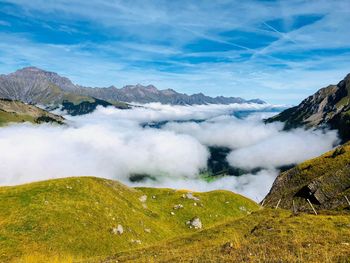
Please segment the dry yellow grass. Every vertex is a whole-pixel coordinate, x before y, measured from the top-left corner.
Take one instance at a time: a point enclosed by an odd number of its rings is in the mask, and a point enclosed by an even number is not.
[[[73,261],[73,258],[69,256],[53,256],[55,255],[48,256],[44,254],[34,253],[32,254],[25,255],[19,258],[15,259],[10,262],[15,263],[72,263],[78,260],[76,257]]]
[[[48,262],[223,262],[350,262],[350,217],[348,211],[334,212],[325,211],[318,215],[302,214],[294,215],[289,211],[281,209],[259,209],[256,203],[244,197],[225,191],[218,191],[193,194],[201,200],[197,201],[181,197],[187,192],[170,189],[141,188],[133,189],[114,181],[89,177],[59,179],[13,187],[0,187],[0,261],[21,263]],[[204,226],[203,230],[189,229],[184,222],[195,215],[201,218]],[[125,233],[121,235],[111,234],[111,227],[119,223],[124,226]],[[179,202],[185,206],[177,211],[173,209]],[[135,244],[130,239],[143,240],[141,245]],[[144,204],[139,198],[147,194],[147,200]],[[145,228],[153,229],[151,233],[146,232]]]
[[[103,261],[107,262],[141,262],[180,262],[323,262],[350,262],[350,215],[315,215],[301,214],[294,217],[289,211],[281,210],[263,209],[241,219],[231,220],[225,223],[197,233],[187,237],[180,237],[148,248],[120,253]]]
[[[226,191],[216,191],[205,193],[193,193],[201,200],[197,201],[181,197],[187,192],[170,189],[140,188],[136,189],[131,188],[114,181],[89,177],[81,177],[52,180],[12,187],[0,187],[0,262],[7,262],[13,260],[19,260],[23,262],[33,260],[43,261],[50,260],[83,259],[104,257],[133,248],[148,246],[173,237],[191,234],[197,231],[186,226],[186,222],[195,216],[199,216],[205,229],[229,218],[236,218],[244,216],[248,212],[258,209],[258,204],[242,196]],[[111,230],[119,224],[123,225],[124,231],[123,235],[113,234]],[[145,202],[140,201],[140,196],[148,196]],[[178,204],[184,205],[181,209],[173,209]]]

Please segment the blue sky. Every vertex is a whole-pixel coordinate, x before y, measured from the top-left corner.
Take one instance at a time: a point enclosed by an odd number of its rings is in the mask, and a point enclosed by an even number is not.
[[[153,84],[161,89],[172,88],[184,93],[193,93],[202,92],[209,95],[240,96],[244,98],[260,98],[272,103],[295,104],[321,87],[337,82],[350,72],[350,1],[327,0],[309,1],[294,0],[276,1],[217,1],[195,0],[161,1],[73,0],[14,0],[0,1],[0,73],[9,73],[19,68],[32,65],[69,77],[73,82],[88,86],[114,86],[121,87],[128,84]]]

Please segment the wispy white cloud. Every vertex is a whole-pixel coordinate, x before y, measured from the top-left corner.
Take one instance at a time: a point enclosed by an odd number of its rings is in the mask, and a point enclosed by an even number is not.
[[[1,34],[1,48],[0,71],[6,73],[24,65],[34,65],[58,72],[72,78],[74,82],[89,86],[121,86],[134,83],[153,84],[162,88],[173,88],[182,92],[193,93],[203,91],[211,95],[222,95],[242,96],[246,98],[260,97],[271,102],[295,103],[322,86],[339,81],[348,71],[350,64],[350,37],[347,33],[349,26],[347,11],[350,7],[348,1],[258,1],[202,1],[200,5],[191,1],[119,1],[76,1],[10,0],[1,2],[14,4],[15,7],[7,7],[2,10],[24,24],[34,24],[37,28],[41,25],[51,28],[51,34],[61,31],[66,32],[73,43],[58,43],[66,37],[41,40],[40,30],[20,29],[7,30]],[[318,16],[315,21],[307,21],[307,16]],[[273,38],[265,43],[263,39],[267,37]],[[194,44],[198,45],[199,49],[189,47]],[[243,41],[245,33],[250,37]],[[281,24],[280,29],[276,24]]]

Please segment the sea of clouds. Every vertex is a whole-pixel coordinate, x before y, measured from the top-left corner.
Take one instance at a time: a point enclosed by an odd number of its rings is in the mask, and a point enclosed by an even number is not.
[[[120,180],[129,185],[167,187],[205,191],[217,189],[225,189],[240,193],[256,200],[260,200],[266,195],[279,172],[278,167],[294,164],[319,155],[331,149],[338,141],[336,132],[330,130],[326,132],[298,129],[285,132],[281,123],[264,124],[263,118],[273,115],[271,105],[245,104],[219,105],[173,106],[154,103],[145,105],[140,105],[128,110],[121,110],[111,107],[98,109],[90,114],[74,117],[66,115],[68,125],[62,126],[47,124],[42,125],[22,124],[14,124],[0,129],[0,185],[11,185],[54,178],[77,176],[95,176]],[[211,182],[204,181],[198,174],[206,168],[209,155],[208,146],[219,146],[231,149],[227,159],[232,166],[248,170],[260,168],[259,172],[246,174],[239,177],[231,176],[221,177]],[[129,181],[130,174],[145,174],[154,175],[155,179],[148,179],[142,182],[134,183]],[[253,113],[242,119],[232,115],[238,111],[250,111]],[[155,128],[144,124],[163,122],[162,126]]]

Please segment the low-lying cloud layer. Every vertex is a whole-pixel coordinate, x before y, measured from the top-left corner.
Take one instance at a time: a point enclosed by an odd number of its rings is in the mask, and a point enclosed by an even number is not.
[[[263,168],[272,169],[283,166],[298,163],[317,156],[331,149],[337,140],[337,133],[333,131],[324,132],[319,130],[315,131],[312,130],[296,129],[287,132],[283,130],[283,123],[278,123],[264,124],[262,120],[254,117],[253,113],[250,118],[238,119],[231,116],[222,116],[199,123],[192,122],[180,123],[172,122],[165,125],[164,129],[182,134],[188,134],[198,139],[202,144],[210,146],[228,147],[233,151],[226,157],[231,166],[249,170],[256,168]]]
[[[227,158],[229,162],[232,166],[246,169],[261,168],[271,168],[294,164],[318,156],[332,148],[333,145],[337,138],[337,135],[335,131],[324,133],[320,131],[306,131],[302,129],[298,129],[290,132],[280,132],[274,136],[258,142],[258,143],[232,151]]]
[[[141,185],[181,188],[203,191],[217,189],[226,189],[241,193],[259,201],[268,191],[278,172],[277,167],[296,163],[321,154],[330,149],[337,140],[336,132],[307,131],[300,129],[287,132],[282,131],[282,124],[278,123],[265,125],[261,120],[261,116],[272,114],[260,112],[271,110],[272,106],[249,104],[190,106],[170,106],[155,103],[127,110],[121,110],[113,108],[99,108],[91,114],[77,117],[67,116],[69,125],[65,126],[20,124],[0,128],[0,168],[2,172],[0,178],[0,185],[11,185],[53,178],[73,176],[96,176],[115,179],[131,185],[137,185],[128,181],[131,174],[147,174],[156,177],[137,184]],[[256,174],[248,173],[239,177],[226,176],[209,183],[200,178],[199,173],[206,168],[209,155],[208,146],[228,147],[232,150],[227,159],[231,165],[249,170],[258,167],[263,169]],[[242,120],[232,116],[232,111],[259,111]],[[170,121],[158,129],[143,126],[144,123]]]
[[[164,129],[182,134],[188,134],[198,139],[202,143],[206,145],[212,146],[229,147],[227,148],[235,149],[255,144],[267,138],[270,138],[277,135],[283,127],[281,123],[265,125],[262,121],[239,119],[228,115],[224,115],[219,117],[213,118],[201,123],[189,122],[182,123],[172,122],[165,125]]]
[[[2,160],[0,165],[3,176],[1,180],[1,184],[15,184],[35,180],[71,176],[81,176],[88,175],[119,179],[126,181],[129,175],[137,173],[154,174],[165,174],[170,177],[193,177],[202,169],[206,167],[206,161],[209,155],[207,149],[194,138],[186,135],[178,135],[172,132],[152,129],[142,129],[136,126],[128,125],[128,129],[125,127],[119,128],[117,123],[113,125],[100,125],[96,123],[84,125],[77,128],[67,127],[55,127],[48,125],[41,126],[25,125],[16,125],[0,130],[0,159]]]

